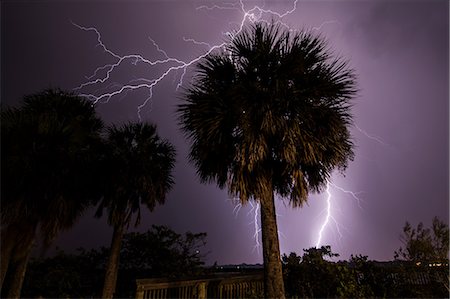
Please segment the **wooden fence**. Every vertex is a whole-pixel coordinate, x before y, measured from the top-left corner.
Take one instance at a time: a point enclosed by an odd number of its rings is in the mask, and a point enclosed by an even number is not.
[[[238,298],[246,298],[260,296],[263,294],[263,273],[255,274],[234,274],[218,275],[201,279],[172,281],[165,279],[140,279],[136,280],[137,288],[136,295],[136,299],[162,299],[177,298],[181,299],[196,298],[200,299],[213,298],[225,299]]]

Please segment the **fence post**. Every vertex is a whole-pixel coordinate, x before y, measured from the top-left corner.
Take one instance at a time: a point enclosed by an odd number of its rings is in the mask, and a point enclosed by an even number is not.
[[[144,287],[138,282],[137,282],[136,299],[143,299],[144,297]]]
[[[206,282],[201,282],[197,284],[197,291],[198,299],[206,299],[207,297],[207,291]]]

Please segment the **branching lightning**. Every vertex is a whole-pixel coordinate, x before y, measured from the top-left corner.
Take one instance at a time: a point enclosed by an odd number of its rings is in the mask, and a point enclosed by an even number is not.
[[[114,62],[97,67],[90,76],[86,76],[86,81],[74,89],[79,95],[87,98],[94,103],[108,103],[113,97],[124,96],[129,92],[142,89],[147,90],[148,95],[137,107],[137,116],[141,121],[141,113],[144,108],[151,110],[152,105],[153,91],[170,74],[174,74],[175,91],[183,85],[187,69],[212,52],[226,46],[226,42],[215,45],[202,41],[198,41],[192,38],[183,37],[183,41],[206,49],[203,53],[190,60],[186,61],[169,55],[165,50],[161,49],[158,43],[149,36],[149,40],[161,58],[149,59],[137,54],[120,55],[107,47],[103,41],[100,31],[93,27],[85,27],[72,21],[73,25],[83,31],[96,33],[97,44]],[[264,16],[272,21],[276,18],[276,22],[292,30],[282,19],[296,11],[298,7],[299,0],[292,1],[292,7],[284,12],[279,12],[257,5],[247,8],[243,0],[235,2],[225,2],[220,5],[215,4],[210,6],[204,5],[197,7],[196,10],[210,12],[214,10],[234,10],[241,13],[241,18],[237,25],[237,30],[222,33],[232,40],[244,27],[247,22],[265,21]],[[155,74],[150,78],[135,78],[123,84],[114,83],[91,92],[85,90],[109,82],[113,73],[117,71],[119,67],[127,64],[135,65],[143,64],[151,70],[156,67],[163,68],[162,74]],[[332,214],[332,198],[330,187],[350,195],[356,200],[361,208],[361,200],[355,192],[346,190],[328,181],[326,189],[327,199],[326,217],[318,233],[316,248],[322,243],[323,234],[330,221],[334,221],[336,225],[336,231],[340,234],[339,226]],[[261,230],[258,220],[260,207],[258,202],[254,203],[250,202],[251,208],[248,214],[253,214],[254,236],[255,243],[254,250],[260,251],[259,235]],[[384,141],[377,136],[372,136],[357,126],[355,128],[367,137],[380,143],[386,145]],[[324,22],[311,30],[319,30],[325,25],[340,22],[332,20]],[[233,210],[233,214],[238,214],[243,204],[238,203]],[[100,91],[109,90],[106,92]]]
[[[315,246],[318,248],[322,241],[322,235],[325,228],[328,224],[331,217],[331,194],[329,190],[330,185],[331,184],[327,183],[326,191],[327,195],[327,203],[326,212],[327,212],[325,220],[321,226],[321,227],[318,233],[318,238]]]
[[[356,124],[355,123],[355,128],[366,137],[380,144],[385,146],[389,146],[381,137],[367,133],[366,131],[362,129]]]
[[[99,102],[106,103],[112,98],[126,92],[141,89],[148,89],[148,96],[137,108],[138,117],[141,121],[141,111],[150,102],[153,97],[153,88],[155,87],[172,72],[182,71],[176,86],[176,90],[182,86],[184,77],[188,67],[195,65],[198,61],[208,55],[212,52],[225,46],[226,42],[216,45],[212,45],[205,42],[200,42],[193,39],[184,37],[184,41],[207,47],[207,51],[191,60],[185,61],[168,55],[166,51],[162,50],[153,38],[149,38],[155,48],[165,58],[161,59],[151,60],[137,54],[120,55],[110,49],[103,43],[101,33],[94,27],[86,27],[72,22],[72,24],[83,31],[94,32],[97,37],[97,46],[114,59],[116,63],[106,64],[95,69],[92,75],[85,77],[88,81],[75,88],[79,95],[87,98],[95,104]],[[161,66],[166,67],[166,71],[152,79],[144,78],[136,79],[125,84],[109,92],[98,94],[81,92],[86,88],[93,85],[103,84],[109,80],[113,72],[121,65],[126,63],[130,63],[134,65],[141,63],[148,65],[148,67]],[[282,13],[263,8],[256,5],[248,10],[245,9],[244,0],[234,3],[225,3],[221,5],[205,6],[205,5],[197,7],[197,10],[231,9],[241,11],[242,16],[238,31],[224,33],[232,39],[243,29],[244,25],[247,21],[254,22],[261,19],[263,14],[267,14],[281,19],[295,11],[297,7],[298,0],[294,0],[292,9]],[[102,77],[101,73],[104,73]]]
[[[86,78],[93,80],[84,83],[74,89],[80,91],[87,86],[104,83],[110,79],[111,73],[125,61],[129,61],[135,65],[138,63],[144,63],[151,67],[156,65],[177,64],[174,66],[168,66],[166,71],[163,72],[160,76],[152,79],[141,78],[133,81],[143,81],[143,83],[135,84],[131,81],[127,84],[123,85],[119,88],[108,93],[104,93],[99,95],[95,95],[91,93],[80,93],[79,95],[87,98],[95,104],[99,102],[107,103],[111,98],[130,90],[134,90],[143,88],[147,88],[149,92],[149,96],[145,99],[143,103],[137,107],[138,118],[141,120],[141,111],[153,97],[153,88],[164,79],[165,79],[167,75],[173,71],[184,70],[178,81],[176,89],[177,89],[183,84],[183,80],[187,67],[193,65],[216,49],[223,47],[225,43],[211,47],[208,51],[192,60],[187,62],[168,56],[166,52],[160,48],[154,40],[150,38],[157,51],[163,55],[164,59],[151,60],[147,59],[140,55],[132,54],[121,56],[108,49],[102,41],[100,32],[95,27],[84,27],[72,22],[72,24],[82,30],[95,32],[97,36],[98,45],[107,53],[117,60],[114,64],[107,64],[97,68],[92,75]],[[102,77],[94,79],[100,71],[106,71],[106,74]]]
[[[331,220],[334,222],[339,236],[342,237],[340,230],[340,225],[332,215],[332,211],[331,202],[332,195],[330,191],[330,186],[346,194],[349,194],[357,203],[359,208],[362,209],[361,203],[363,200],[359,195],[365,192],[362,191],[358,192],[347,190],[328,181],[326,186],[327,200],[326,216],[324,221],[322,224],[318,233],[316,244],[317,249],[322,243],[323,234],[325,229]],[[366,137],[384,146],[389,146],[382,138],[378,136],[372,135],[368,133],[355,124],[355,128],[360,132]]]
[[[256,251],[259,255],[259,251],[261,247],[261,245],[259,241],[260,236],[261,228],[258,222],[260,207],[260,203],[258,202],[254,203],[251,201],[249,201],[250,207],[251,205],[251,209],[248,213],[248,215],[252,214],[253,212],[253,221],[250,223],[254,225],[254,233],[253,237],[255,241],[255,244],[252,251]]]
[[[342,236],[341,229],[342,225],[340,224],[332,214],[333,209],[332,208],[332,194],[330,190],[330,186],[346,194],[348,194],[357,202],[360,209],[363,209],[361,203],[363,200],[359,195],[363,193],[362,191],[358,192],[347,190],[327,180],[326,191],[327,196],[326,200],[327,204],[325,211],[326,215],[324,220],[320,228],[317,236],[317,240],[315,246],[317,249],[321,245],[323,245],[322,241],[324,232],[330,221],[334,222],[336,231],[340,238],[344,237]]]

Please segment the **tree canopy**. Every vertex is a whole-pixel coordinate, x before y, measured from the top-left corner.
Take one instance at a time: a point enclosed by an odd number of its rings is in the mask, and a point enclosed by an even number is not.
[[[401,236],[401,240],[404,245],[394,252],[395,259],[401,259],[418,263],[437,262],[448,262],[449,246],[449,226],[436,217],[433,219],[431,228],[425,228],[422,222],[420,222],[415,229],[409,222],[406,222],[403,228],[403,233]]]

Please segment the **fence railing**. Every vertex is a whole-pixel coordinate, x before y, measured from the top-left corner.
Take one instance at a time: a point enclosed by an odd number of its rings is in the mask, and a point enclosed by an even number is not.
[[[200,299],[213,298],[227,299],[236,298],[245,298],[254,297],[263,294],[263,273],[255,274],[231,274],[211,276],[200,279],[171,281],[166,279],[140,279],[136,280],[137,288],[136,295],[136,299],[160,299],[177,298],[181,299],[196,298]]]

